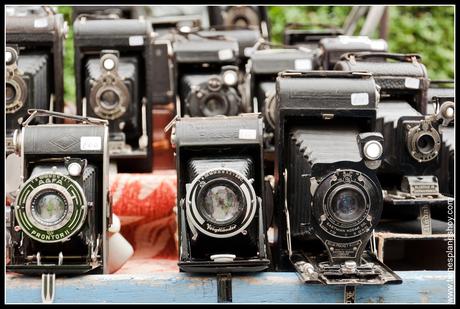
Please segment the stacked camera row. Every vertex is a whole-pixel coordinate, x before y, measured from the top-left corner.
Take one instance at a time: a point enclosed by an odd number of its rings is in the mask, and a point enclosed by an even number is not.
[[[171,126],[171,141],[176,154],[179,268],[188,272],[228,273],[273,270],[298,272],[303,281],[330,284],[381,284],[402,282],[395,273],[376,258],[373,234],[383,218],[404,224],[423,213],[440,220],[447,221],[447,207],[454,195],[454,92],[449,81],[431,82],[418,54],[389,54],[385,40],[341,35],[340,31],[285,30],[286,45],[279,46],[270,42],[262,7],[223,7],[219,12],[223,24],[203,29],[203,14],[126,19],[118,13],[103,11],[77,15],[74,26],[75,67],[78,116],[59,113],[62,102],[62,45],[64,24],[59,14],[7,16],[7,117],[11,135],[9,147],[21,156],[24,182],[15,197],[10,226],[10,270],[27,273],[69,273],[102,272],[106,266],[107,233],[111,216],[108,176],[109,159],[117,162],[119,170],[150,171],[152,152],[152,109],[173,104],[177,116]],[[59,124],[58,117],[76,120],[82,124]],[[429,222],[421,220],[421,229],[431,229]],[[35,108],[30,117],[24,120],[28,108]],[[210,21],[215,8],[205,11]]]

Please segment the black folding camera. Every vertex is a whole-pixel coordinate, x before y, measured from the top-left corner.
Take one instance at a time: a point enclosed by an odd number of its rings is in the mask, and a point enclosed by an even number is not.
[[[385,191],[385,202],[392,208],[387,208],[387,215],[392,213],[399,218],[406,216],[411,217],[419,215],[419,207],[409,207],[416,205],[423,206],[427,204],[444,207],[448,201],[439,191],[438,179],[434,177],[439,169],[441,163],[439,154],[442,150],[442,137],[441,128],[448,125],[454,118],[453,102],[443,104],[436,113],[426,115],[427,109],[427,93],[429,82],[425,66],[421,62],[420,56],[413,54],[372,53],[364,52],[343,54],[341,61],[334,66],[338,70],[367,70],[372,73],[377,84],[380,88],[380,103],[377,113],[377,130],[383,134],[385,142],[385,158],[379,170],[379,178]],[[402,209],[402,205],[410,206]]]
[[[10,262],[7,266],[8,271],[32,275],[53,274],[75,275],[89,272],[96,273],[107,273],[107,230],[110,223],[111,213],[108,186],[108,155],[107,148],[108,128],[105,120],[74,116],[42,110],[29,110],[32,114],[23,124],[23,128],[16,131],[14,143],[15,151],[22,159],[21,170],[23,182],[18,190],[11,212],[9,231],[11,238],[7,244],[10,254]],[[79,124],[47,124],[29,125],[34,117],[51,117],[69,118],[83,123]]]
[[[249,111],[249,107],[245,106],[240,89],[241,81],[241,75],[238,69],[238,43],[232,40],[228,40],[219,36],[213,38],[200,36],[196,34],[191,34],[184,37],[179,35],[173,43],[173,49],[177,66],[177,85],[179,92],[178,98],[176,102],[177,114],[181,116],[204,117],[219,115],[232,116]]]
[[[14,130],[20,128],[22,123],[28,115],[27,110],[31,108],[35,108],[59,111],[63,111],[63,45],[67,30],[67,26],[62,15],[51,12],[38,10],[31,14],[20,14],[16,10],[12,13],[19,14],[6,16],[5,84],[6,139],[6,154],[12,153],[12,137]],[[43,123],[46,119],[38,119],[37,121]]]
[[[309,71],[313,70],[314,56],[313,52],[301,48],[297,49],[264,49],[255,51],[251,56],[246,69],[247,73],[245,79],[246,83],[245,90],[249,92],[246,96],[249,100],[248,104],[252,104],[254,111],[261,112],[264,116],[265,131],[264,132],[264,149],[266,156],[269,161],[273,161],[274,147],[274,135],[276,124],[276,78],[279,72],[286,70],[292,70]]]
[[[179,266],[182,271],[193,272],[224,273],[261,271],[269,267],[264,215],[265,203],[264,195],[263,154],[262,143],[263,125],[261,117],[255,114],[246,114],[236,117],[178,118],[172,136],[176,151],[178,223],[179,237]]]
[[[454,170],[455,148],[455,136],[454,119],[446,126],[441,126],[440,129],[442,143],[440,153],[440,167],[436,174],[439,182],[440,191],[444,194],[454,197]],[[438,113],[443,104],[447,102],[452,102],[453,104],[451,110],[446,112],[455,114],[455,98],[454,81],[430,81],[430,86],[428,90],[428,101],[427,114],[433,114]]]
[[[109,148],[110,158],[118,163],[118,170],[122,172],[151,171],[152,167],[152,122],[151,112],[153,97],[152,85],[155,72],[153,64],[153,34],[151,26],[148,22],[141,20],[88,20],[81,18],[74,23],[75,59],[75,65],[77,93],[77,113],[109,120]]]
[[[332,25],[312,24],[308,24],[290,23],[285,26],[283,35],[284,39],[284,44],[290,46],[294,45],[301,46],[312,49],[312,50],[318,48],[320,40],[324,38],[333,38],[343,34],[343,31]]]
[[[276,130],[277,153],[275,166],[277,221],[279,239],[278,270],[285,270],[294,267],[304,282],[320,282],[326,284],[373,284],[400,283],[401,279],[377,259],[373,253],[365,250],[374,229],[379,222],[383,206],[382,192],[375,171],[379,166],[383,157],[383,137],[374,129],[378,99],[378,89],[371,75],[365,72],[347,72],[325,71],[310,72],[284,71],[277,77],[278,120]]]
[[[371,39],[366,36],[352,36],[341,35],[334,37],[321,39],[319,43],[320,52],[319,57],[319,63],[322,69],[327,70],[332,70],[337,62],[339,61],[342,54],[349,52],[371,51],[378,52],[386,52],[388,48],[386,40],[380,39]]]

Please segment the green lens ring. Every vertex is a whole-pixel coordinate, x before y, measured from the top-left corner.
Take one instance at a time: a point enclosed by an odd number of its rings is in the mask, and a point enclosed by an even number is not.
[[[78,232],[85,221],[87,212],[87,202],[82,188],[76,181],[60,173],[44,173],[33,177],[26,181],[22,186],[15,202],[14,210],[17,221],[23,232],[34,240],[45,243],[53,243],[65,241]],[[67,208],[64,216],[57,221],[55,225],[48,225],[39,221],[33,213],[34,200],[39,195],[45,192],[53,192],[64,200]]]

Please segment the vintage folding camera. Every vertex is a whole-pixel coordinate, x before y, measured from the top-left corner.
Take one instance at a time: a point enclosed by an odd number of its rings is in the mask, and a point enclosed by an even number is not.
[[[210,23],[211,26],[220,26],[246,28],[255,28],[259,30],[263,38],[267,40],[270,40],[269,28],[269,24],[267,10],[265,6],[210,6],[208,7]]]
[[[338,35],[340,36],[329,38],[324,38],[320,40],[319,45],[320,50],[319,53],[319,62],[322,69],[327,70],[332,70],[337,62],[339,61],[342,54],[349,52],[371,51],[376,52],[386,52],[388,48],[387,42],[382,39],[371,39],[366,36],[354,36]]]
[[[175,57],[177,73],[178,100],[176,102],[177,114],[181,116],[204,117],[219,115],[231,116],[250,111],[249,107],[244,105],[242,97],[241,85],[242,75],[238,69],[238,42],[219,37],[208,37],[204,38],[191,33],[187,38],[181,37],[173,42],[173,49]]]
[[[22,123],[28,115],[27,110],[31,108],[47,109],[57,111],[63,111],[63,45],[67,30],[67,26],[61,14],[55,14],[51,11],[39,10],[31,12],[15,11],[6,17],[5,84],[6,139],[6,154],[12,153],[12,139],[14,130],[20,128]],[[43,123],[46,119],[37,119]]]
[[[23,181],[18,190],[15,201],[11,207],[9,233],[11,237],[7,245],[10,263],[6,266],[8,271],[31,275],[43,275],[47,279],[42,280],[46,293],[53,294],[55,275],[76,275],[86,273],[106,273],[108,245],[106,237],[111,215],[108,186],[108,156],[107,147],[108,129],[106,120],[64,114],[42,110],[29,110],[31,115],[16,132],[14,142],[15,152],[21,157],[21,170]],[[34,117],[50,117],[71,118],[80,124],[46,124],[30,125]]]
[[[264,149],[266,161],[273,161],[274,153],[274,135],[276,124],[276,78],[279,72],[287,70],[293,70],[308,71],[313,70],[314,56],[313,52],[305,49],[299,48],[286,49],[286,48],[272,49],[264,49],[255,51],[251,56],[246,68],[247,72],[245,79],[246,83],[245,90],[249,91],[246,96],[249,100],[248,104],[253,104],[253,110],[263,113],[265,128],[264,134]]]
[[[455,136],[454,119],[446,126],[441,126],[440,129],[442,144],[439,156],[440,158],[440,167],[436,175],[439,181],[439,189],[442,193],[452,197],[454,196],[454,170],[455,148]],[[438,113],[440,108],[447,102],[453,102],[452,109],[447,113],[455,113],[455,98],[454,81],[430,81],[430,86],[428,90],[428,100],[427,115]]]
[[[109,151],[111,160],[117,163],[119,172],[149,172],[152,168],[152,119],[151,115],[153,96],[152,85],[155,72],[153,62],[153,33],[150,23],[143,20],[91,20],[79,19],[74,24],[75,60],[77,103],[77,113],[109,120]]]
[[[277,221],[279,240],[278,270],[286,270],[294,266],[303,282],[320,282],[326,284],[373,284],[400,283],[401,279],[377,259],[374,254],[366,249],[374,229],[379,222],[383,206],[382,190],[375,171],[383,158],[383,137],[375,131],[376,110],[378,101],[378,89],[370,73],[362,72],[315,71],[311,72],[286,71],[279,74],[277,81],[278,115],[279,119],[276,134],[277,153],[275,166]]]
[[[288,23],[285,28],[283,34],[284,40],[284,44],[289,46],[298,45],[308,48],[313,49],[311,50],[318,48],[320,40],[324,38],[333,38],[343,34],[343,31],[332,25],[305,24],[293,23]],[[316,28],[318,29],[311,29]]]
[[[419,210],[426,212],[426,205],[443,208],[447,205],[448,199],[439,192],[439,184],[436,176],[441,163],[439,155],[442,151],[442,127],[447,126],[454,118],[454,107],[453,102],[444,102],[437,112],[427,115],[427,91],[429,82],[425,68],[417,54],[372,53],[364,52],[362,53],[351,53],[343,55],[343,60],[337,63],[335,68],[339,70],[367,70],[372,73],[377,84],[380,88],[380,103],[377,113],[377,130],[383,134],[385,142],[385,158],[379,170],[379,178],[385,191],[386,216],[409,217],[418,216]]]
[[[267,247],[264,207],[263,162],[262,136],[263,124],[261,117],[256,114],[247,114],[234,117],[178,118],[172,137],[176,150],[176,165],[178,181],[177,202],[178,207],[179,253],[179,266],[182,271],[191,272],[226,273],[262,271],[269,266]]]

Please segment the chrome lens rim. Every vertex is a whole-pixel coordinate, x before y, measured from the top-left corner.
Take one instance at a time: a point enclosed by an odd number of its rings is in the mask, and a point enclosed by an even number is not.
[[[34,240],[45,243],[50,243],[63,242],[71,237],[80,230],[86,220],[87,210],[87,201],[83,189],[77,182],[65,175],[56,172],[54,173],[43,173],[32,177],[22,185],[15,202],[15,216],[22,231]],[[52,192],[59,195],[65,202],[67,206],[65,214],[53,225],[47,224],[40,220],[33,214],[37,196],[46,192]]]
[[[192,182],[186,186],[186,214],[188,224],[202,233],[213,238],[229,238],[243,232],[251,223],[255,216],[257,208],[257,197],[254,189],[250,181],[243,175],[236,170],[225,168],[215,168],[202,173],[195,178]],[[216,225],[206,219],[199,210],[200,206],[197,194],[198,194],[200,187],[204,187],[209,182],[213,179],[219,179],[223,179],[232,178],[241,191],[245,201],[244,208],[236,219],[224,225]]]

